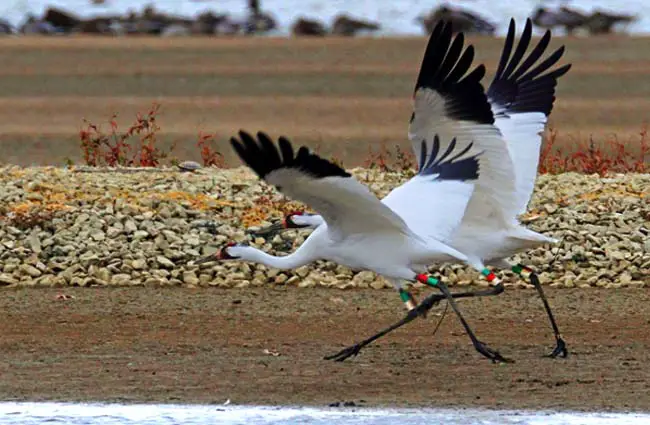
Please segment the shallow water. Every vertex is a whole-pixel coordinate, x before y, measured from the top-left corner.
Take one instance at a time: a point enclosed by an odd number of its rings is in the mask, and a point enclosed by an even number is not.
[[[342,12],[358,17],[380,22],[382,26],[381,34],[422,35],[421,25],[415,22],[415,18],[443,1],[419,0],[279,0],[261,0],[261,8],[275,17],[281,27],[280,34],[288,34],[291,23],[301,16],[321,20],[330,25],[333,17]],[[235,18],[245,16],[247,0],[198,1],[194,0],[106,0],[104,5],[93,5],[90,0],[1,0],[0,5],[0,16],[8,19],[15,25],[23,21],[28,12],[40,16],[48,5],[57,6],[72,11],[83,17],[101,14],[123,13],[130,9],[140,12],[145,4],[153,3],[158,10],[185,16],[194,16],[206,10],[230,14]],[[513,16],[520,24],[541,4],[551,8],[558,4],[566,4],[585,13],[589,13],[597,8],[619,13],[638,14],[640,19],[628,27],[629,33],[650,33],[650,0],[548,0],[544,1],[534,0],[503,1],[485,0],[448,0],[447,3],[476,12],[498,25],[498,33],[502,35],[506,33],[509,20]]]
[[[347,407],[339,408],[264,407],[258,406],[181,405],[159,405],[149,404],[131,405],[109,404],[43,403],[30,403],[0,402],[0,425],[41,425],[57,423],[75,425],[116,425],[120,424],[159,425],[184,424],[263,425],[304,424],[371,425],[391,425],[399,423],[413,425],[443,423],[447,425],[515,425],[543,425],[550,424],[585,425],[645,425],[650,423],[650,414],[630,413],[595,413],[536,411],[507,411],[472,409],[378,409]]]

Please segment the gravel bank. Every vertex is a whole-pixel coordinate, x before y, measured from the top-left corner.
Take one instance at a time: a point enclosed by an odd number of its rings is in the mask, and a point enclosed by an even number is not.
[[[243,167],[229,170],[202,169],[192,174],[170,169],[125,172],[45,167],[22,168],[15,166],[0,167],[0,286],[30,285],[35,286],[149,285],[242,287],[271,285],[322,286],[344,289],[356,287],[380,289],[391,286],[370,272],[353,273],[349,269],[325,262],[282,272],[259,265],[236,262],[187,266],[187,261],[215,251],[228,240],[246,241],[273,254],[282,255],[304,240],[307,231],[292,231],[268,240],[250,237],[246,231],[250,226],[265,225],[282,216],[282,212],[300,208],[299,204],[287,201],[271,188],[259,182],[249,170]],[[539,271],[541,283],[565,287],[642,287],[650,284],[650,174],[616,175],[604,178],[569,173],[557,176],[540,176],[529,212],[521,218],[530,228],[562,240],[555,246],[536,249],[513,259],[533,266]],[[381,197],[408,177],[404,174],[354,168],[353,173]],[[458,265],[444,265],[439,271],[449,285],[467,285],[481,281],[476,273]],[[506,272],[503,276],[509,286],[527,286]]]

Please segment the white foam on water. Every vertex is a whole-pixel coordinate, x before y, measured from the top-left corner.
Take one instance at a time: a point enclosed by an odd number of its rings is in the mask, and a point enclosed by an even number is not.
[[[377,21],[383,25],[379,35],[423,35],[422,28],[415,20],[417,16],[430,10],[444,1],[417,0],[261,0],[262,9],[270,13],[277,19],[281,29],[279,34],[287,34],[292,23],[299,17],[318,19],[329,25],[336,14],[345,12],[355,17]],[[12,24],[17,25],[23,21],[29,12],[39,17],[48,6],[55,6],[71,11],[82,17],[109,14],[122,14],[130,10],[141,11],[146,4],[152,3],[158,10],[188,17],[192,17],[206,10],[230,14],[234,18],[240,18],[246,15],[246,0],[236,0],[201,1],[193,0],[106,0],[103,5],[93,5],[90,0],[1,0],[0,5],[0,16],[10,20]],[[498,25],[498,34],[505,34],[511,16],[521,23],[541,4],[551,9],[560,4],[567,4],[571,7],[586,13],[599,9],[617,13],[636,14],[640,19],[626,27],[629,33],[637,34],[650,33],[650,1],[644,0],[549,0],[542,2],[537,0],[499,1],[489,0],[450,0],[446,3],[478,13]]]
[[[0,425],[42,425],[54,423],[63,423],[73,425],[115,425],[119,424],[160,425],[182,424],[265,425],[303,424],[322,425],[335,423],[339,425],[390,425],[400,423],[415,425],[442,423],[449,425],[565,425],[645,425],[650,423],[650,414],[638,413],[600,413],[533,411],[507,411],[476,409],[379,409],[348,407],[342,408],[243,406],[198,405],[113,404],[0,402]]]

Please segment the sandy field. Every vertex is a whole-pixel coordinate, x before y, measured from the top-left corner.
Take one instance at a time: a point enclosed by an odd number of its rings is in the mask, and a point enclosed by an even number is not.
[[[338,402],[353,402],[359,406],[480,406],[496,408],[541,408],[595,410],[650,410],[650,349],[650,293],[646,290],[546,289],[571,353],[567,359],[542,358],[553,346],[552,336],[535,290],[506,290],[499,298],[464,300],[459,304],[480,338],[516,362],[512,364],[493,364],[476,353],[451,310],[447,313],[435,337],[432,332],[444,309],[443,303],[422,320],[415,321],[366,349],[357,357],[340,363],[323,360],[323,356],[337,351],[401,317],[403,308],[393,291],[358,290],[275,288],[271,289],[138,289],[126,288],[16,289],[3,291],[0,301],[0,375],[0,400],[104,400],[128,402],[159,402],[242,403],[327,405]],[[62,294],[74,297],[63,301]]]
[[[0,161],[24,165],[39,164],[63,165],[65,158],[80,161],[78,133],[85,118],[106,128],[111,115],[117,112],[120,126],[130,125],[137,112],[146,112],[154,101],[162,104],[159,120],[161,146],[177,143],[176,156],[181,159],[199,159],[196,140],[199,131],[216,133],[228,161],[234,161],[226,140],[240,128],[283,134],[320,149],[323,154],[336,154],[349,166],[358,165],[366,158],[369,146],[399,144],[407,148],[406,128],[410,111],[410,98],[426,42],[425,37],[377,39],[300,39],[134,38],[124,39],[81,37],[49,38],[27,37],[0,41]],[[614,36],[594,38],[554,38],[549,49],[567,45],[564,61],[574,63],[572,70],[560,80],[550,126],[558,132],[559,141],[569,147],[592,136],[599,142],[615,135],[624,142],[637,135],[650,115],[650,38]],[[477,51],[476,60],[487,64],[486,86],[496,68],[503,39],[469,37]]]

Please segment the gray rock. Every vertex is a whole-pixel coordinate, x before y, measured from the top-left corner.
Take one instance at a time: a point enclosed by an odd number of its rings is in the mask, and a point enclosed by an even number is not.
[[[166,281],[167,280],[155,277],[150,277],[146,279],[145,279],[143,283],[144,286],[149,286],[154,287],[163,286]]]
[[[121,234],[123,230],[123,229],[115,227],[110,227],[107,229],[106,236],[111,239],[115,238]]]
[[[100,280],[106,282],[111,282],[112,277],[112,273],[106,268],[100,268],[96,271],[95,276]]]
[[[143,270],[147,268],[147,261],[144,259],[135,259],[131,264],[132,268],[136,270]]]
[[[385,282],[382,280],[374,280],[369,284],[371,288],[376,289],[381,289],[385,288]]]
[[[11,275],[7,273],[0,273],[0,286],[12,285],[16,285],[20,282]]]
[[[184,238],[185,242],[186,243],[192,246],[199,246],[201,243],[199,238],[195,236],[189,236]]]
[[[42,252],[41,243],[37,233],[33,232],[32,232],[28,238],[28,241],[31,251],[37,254]]]
[[[106,239],[106,236],[104,232],[102,231],[96,231],[92,233],[91,232],[90,236],[92,239],[98,242],[103,241]]]
[[[136,223],[132,220],[127,220],[124,224],[124,228],[125,232],[129,233],[133,233],[137,231],[138,229]]]
[[[96,253],[89,251],[87,251],[79,256],[79,260],[83,265],[87,266],[91,264],[95,264],[99,261],[99,257]]]
[[[111,280],[111,284],[114,285],[120,286],[129,285],[131,282],[131,275],[129,274],[120,273],[112,276]]]
[[[33,266],[28,264],[22,264],[19,269],[22,273],[34,278],[38,277],[42,275],[42,273],[40,270]]]
[[[156,261],[160,266],[164,268],[172,269],[176,266],[175,265],[172,261],[165,257],[160,255],[156,257]]]
[[[143,230],[139,230],[133,233],[133,239],[136,240],[141,240],[146,238],[149,237],[149,233],[146,231]]]
[[[194,161],[185,161],[181,162],[177,165],[180,170],[189,172],[193,172],[197,170],[202,168],[200,164]]]
[[[199,278],[197,277],[195,272],[193,271],[186,271],[184,272],[183,273],[183,281],[185,284],[197,286],[200,282]]]
[[[75,224],[78,225],[80,225],[87,221],[90,217],[90,215],[86,213],[80,213],[75,220]]]
[[[13,226],[6,226],[5,229],[7,231],[9,235],[16,236],[21,236],[23,232],[19,229]]]
[[[38,280],[38,285],[47,286],[49,287],[56,286],[56,277],[53,275],[49,274],[41,276]]]

